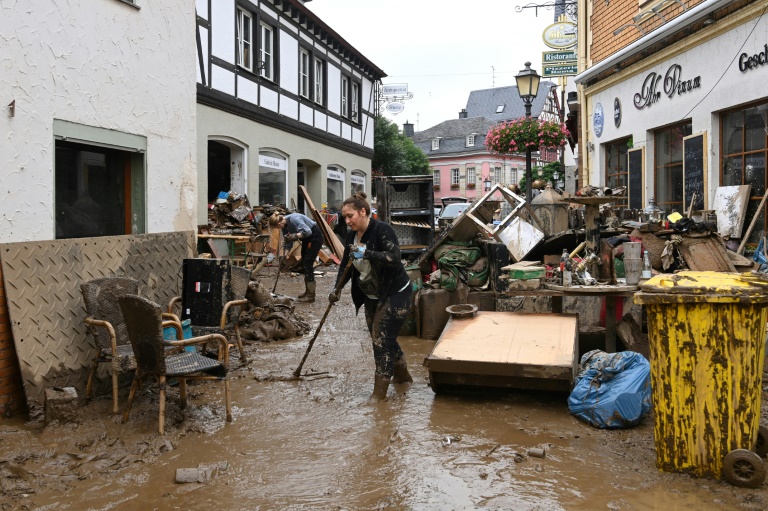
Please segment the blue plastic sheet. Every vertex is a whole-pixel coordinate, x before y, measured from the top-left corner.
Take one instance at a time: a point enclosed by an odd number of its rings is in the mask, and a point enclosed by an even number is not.
[[[631,427],[639,424],[651,409],[651,396],[650,365],[647,359],[639,353],[628,351],[616,353],[606,353],[600,350],[592,350],[581,357],[581,367],[573,390],[568,399],[569,411],[578,418],[598,428],[610,429]]]

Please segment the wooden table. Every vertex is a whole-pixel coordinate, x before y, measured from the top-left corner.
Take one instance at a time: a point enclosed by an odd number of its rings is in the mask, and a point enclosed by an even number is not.
[[[605,351],[609,353],[616,353],[616,306],[617,300],[633,296],[639,290],[639,286],[619,285],[605,285],[585,286],[581,285],[565,287],[551,284],[546,284],[544,289],[524,291],[505,291],[504,296],[550,296],[552,301],[552,313],[562,313],[563,309],[562,300],[563,296],[596,296],[605,298],[606,307],[605,320]]]

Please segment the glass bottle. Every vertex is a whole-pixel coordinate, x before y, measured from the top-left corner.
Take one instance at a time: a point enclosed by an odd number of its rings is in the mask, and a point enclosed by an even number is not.
[[[641,278],[645,279],[650,279],[652,275],[652,269],[649,255],[646,249],[643,254],[643,262]]]
[[[572,263],[569,258],[565,263],[565,267],[563,273],[563,287],[568,287],[572,285]]]

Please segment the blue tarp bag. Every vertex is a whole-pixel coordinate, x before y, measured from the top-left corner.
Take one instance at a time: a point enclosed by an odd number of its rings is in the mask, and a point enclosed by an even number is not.
[[[616,353],[607,353],[600,350],[593,350],[583,355],[580,362],[581,368],[577,376],[575,386],[568,399],[568,404],[570,413],[595,427],[608,429],[632,427],[638,424],[651,409],[650,363],[639,353],[628,351]]]

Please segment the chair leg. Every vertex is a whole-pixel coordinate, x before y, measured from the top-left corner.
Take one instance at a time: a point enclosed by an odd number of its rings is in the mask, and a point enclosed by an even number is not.
[[[158,377],[159,391],[159,434],[164,436],[165,409],[166,387],[166,378],[164,375]]]
[[[113,414],[119,414],[118,399],[118,392],[119,394],[118,385],[118,381],[119,373],[118,369],[119,361],[113,359],[112,368],[112,387],[113,409]]]
[[[94,366],[90,372],[89,377],[87,383],[86,390],[85,394],[87,399],[94,397],[93,396],[93,383],[98,366],[98,361],[94,362]]]
[[[185,409],[187,405],[187,393],[186,378],[179,377],[179,386],[181,406],[182,409]]]
[[[232,422],[231,402],[230,391],[230,383],[228,379],[224,379],[225,393],[225,397],[226,419],[227,422]]]
[[[236,324],[234,327],[236,337],[236,341],[240,355],[241,360],[243,364],[248,364],[248,359],[244,350],[244,349],[238,325]]]
[[[136,373],[130,391],[126,408],[123,413],[122,422],[124,423],[128,421],[129,416],[133,399],[134,399],[136,391],[138,387],[140,378]]]

